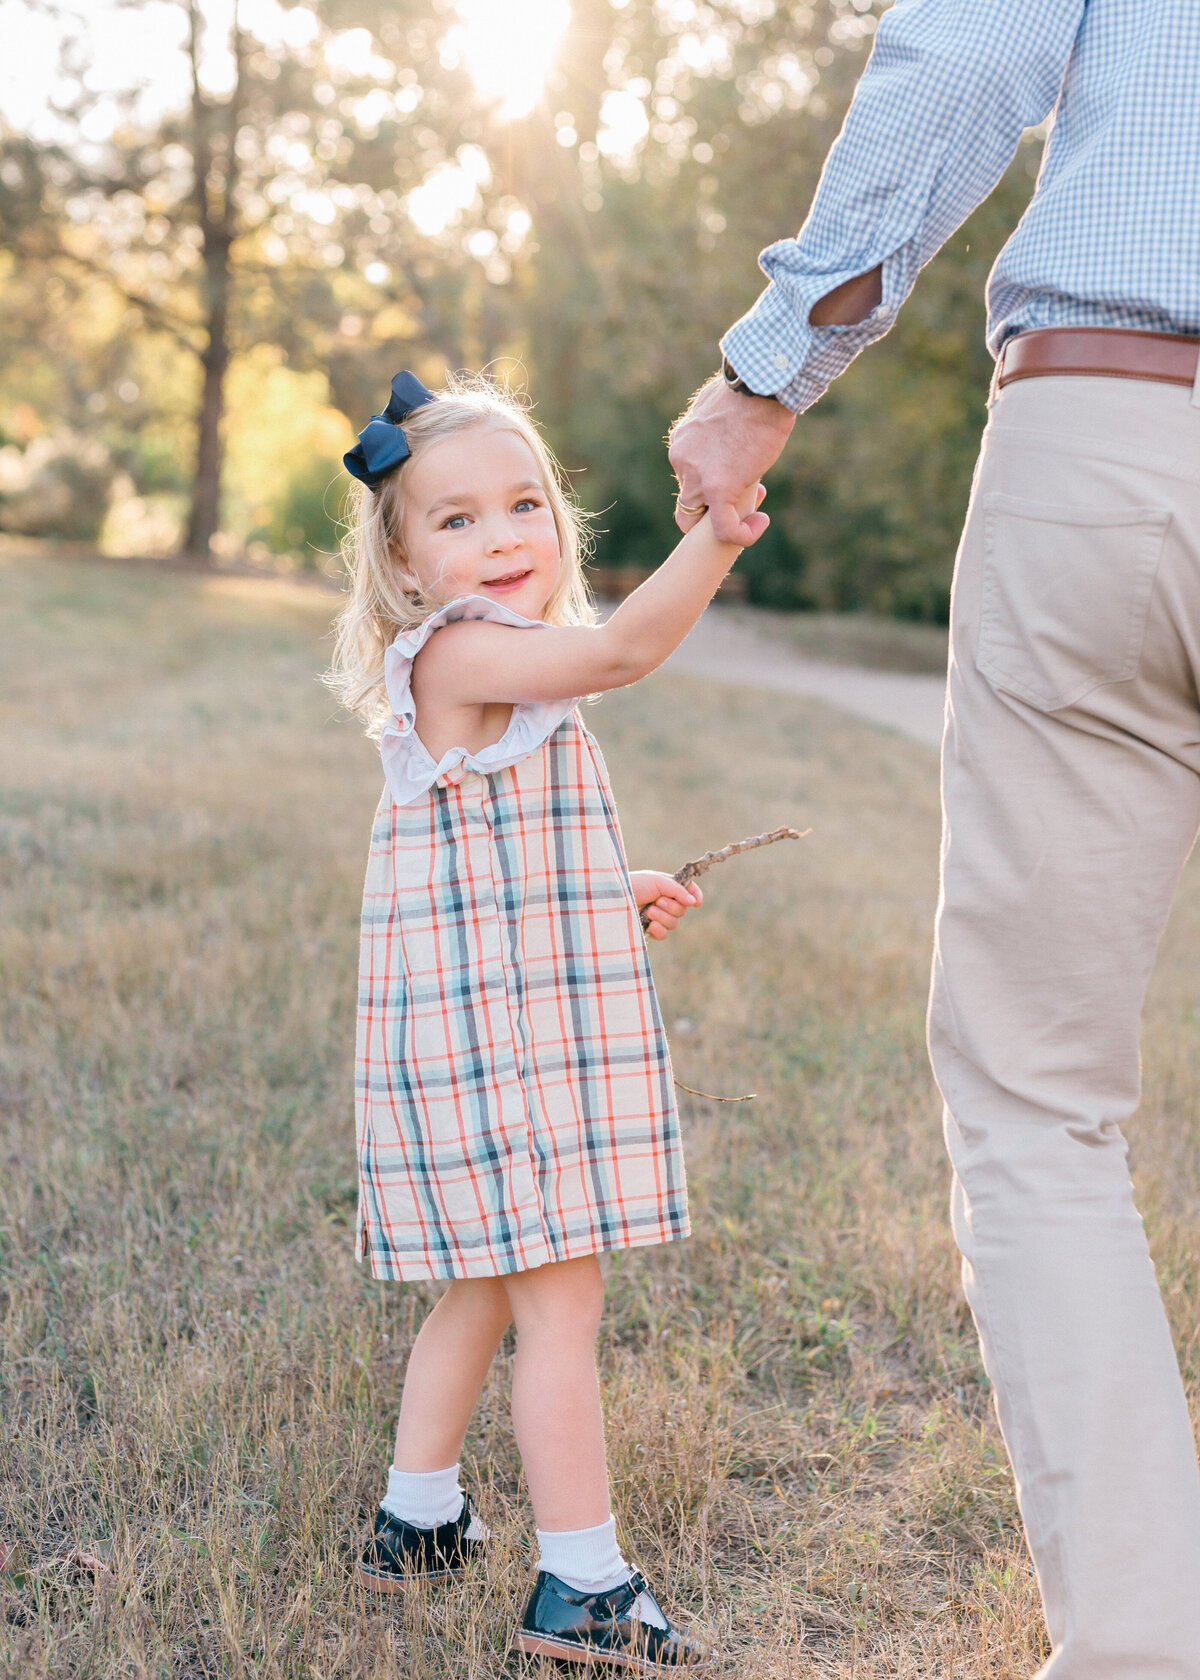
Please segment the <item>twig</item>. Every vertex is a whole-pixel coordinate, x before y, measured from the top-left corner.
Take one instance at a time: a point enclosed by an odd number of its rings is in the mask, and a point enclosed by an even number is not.
[[[722,1096],[704,1092],[685,1085],[676,1079],[672,1081],[678,1089],[712,1101],[726,1103],[741,1103],[755,1099],[757,1093],[750,1093],[739,1096]]]
[[[811,833],[811,829],[801,831],[786,826],[729,844],[718,850],[709,852],[685,864],[672,878],[684,886],[706,872],[714,865],[734,856],[786,839],[802,839]],[[675,1079],[674,1084],[678,1089],[711,1101],[726,1103],[741,1103],[754,1100],[756,1092],[738,1096],[721,1096],[697,1090]],[[649,929],[648,912],[643,911],[641,918],[643,929]]]
[[[787,826],[730,844],[718,850],[709,852],[697,859],[688,862],[672,876],[679,883],[685,885],[706,872],[713,866],[733,856],[756,849],[786,839],[801,839],[810,834],[812,830],[799,831]],[[643,911],[641,918],[643,929],[649,929],[648,911]]]
[[[730,844],[716,851],[710,851],[698,859],[688,862],[675,874],[674,879],[681,884],[687,884],[716,864],[724,861],[733,856],[746,852],[786,839],[801,839],[810,834],[812,830],[799,831],[787,826]]]

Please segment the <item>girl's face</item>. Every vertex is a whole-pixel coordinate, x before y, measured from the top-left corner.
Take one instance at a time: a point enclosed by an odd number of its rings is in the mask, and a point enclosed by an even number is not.
[[[403,535],[409,581],[415,580],[426,598],[443,603],[465,594],[477,594],[501,602],[527,618],[540,619],[560,577],[561,555],[553,513],[533,455],[525,441],[512,431],[473,427],[432,444],[405,467]]]

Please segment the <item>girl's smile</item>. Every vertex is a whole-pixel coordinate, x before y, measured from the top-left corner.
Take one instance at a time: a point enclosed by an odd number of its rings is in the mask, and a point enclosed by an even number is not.
[[[530,568],[522,568],[500,577],[484,581],[483,587],[494,592],[501,592],[518,587],[532,575]]]
[[[500,599],[527,618],[541,618],[560,578],[561,552],[553,511],[528,443],[512,431],[481,426],[447,437],[423,450],[407,468],[403,538],[408,574],[426,598],[443,604],[463,594],[477,594]]]

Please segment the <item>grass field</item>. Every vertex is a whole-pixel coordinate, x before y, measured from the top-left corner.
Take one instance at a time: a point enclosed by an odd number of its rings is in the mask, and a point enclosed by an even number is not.
[[[381,1489],[407,1347],[432,1292],[373,1283],[353,1262],[354,1170],[350,1078],[359,886],[379,776],[375,754],[316,687],[331,597],[288,584],[9,560],[0,567],[4,697],[0,1269],[2,1421],[0,1673],[28,1680],[175,1676],[479,1680],[517,1671],[507,1643],[529,1586],[528,1513],[506,1423],[506,1361],[499,1360],[467,1448],[467,1468],[495,1537],[486,1569],[382,1609],[356,1591],[351,1567]],[[629,1551],[741,1680],[794,1676],[1018,1680],[1044,1656],[1036,1598],[947,1231],[938,1110],[923,1055],[923,1006],[938,840],[933,754],[793,700],[664,676],[589,709],[610,761],[632,858],[669,869],[710,846],[784,822],[814,829],[811,840],[734,861],[709,878],[708,903],[654,959],[680,1079],[710,1091],[760,1093],[741,1108],[688,1098],[684,1113],[695,1239],[613,1261],[602,1353],[617,1511]],[[1197,982],[1200,882],[1190,875],[1168,936],[1148,1018],[1148,1094],[1133,1135],[1142,1196],[1192,1390],[1197,1384]]]

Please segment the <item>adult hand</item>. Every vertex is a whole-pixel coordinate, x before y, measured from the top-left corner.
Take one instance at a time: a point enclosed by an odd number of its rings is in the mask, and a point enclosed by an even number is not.
[[[708,508],[716,537],[723,542],[749,546],[761,532],[749,517],[756,504],[752,494],[755,485],[780,455],[795,422],[795,414],[774,399],[735,392],[719,374],[699,389],[684,415],[675,424],[670,435],[669,458],[680,485],[675,521],[684,532],[691,528]],[[688,506],[700,511],[686,513]]]

